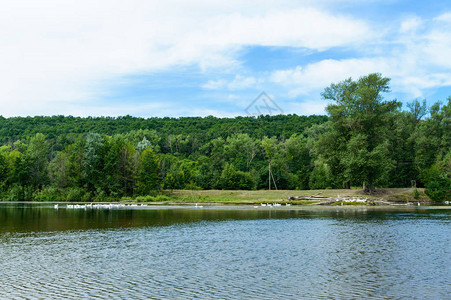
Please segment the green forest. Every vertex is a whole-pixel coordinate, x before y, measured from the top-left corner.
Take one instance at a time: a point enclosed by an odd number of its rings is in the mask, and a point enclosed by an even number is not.
[[[325,189],[358,187],[371,194],[378,188],[425,186],[427,195],[435,201],[449,200],[451,185],[451,97],[428,107],[426,101],[412,100],[404,108],[399,100],[386,100],[383,94],[390,91],[389,80],[376,72],[355,80],[349,79],[331,85],[324,90],[322,98],[333,102],[326,109],[328,116],[309,116],[287,115],[226,118],[206,117],[158,118],[116,117],[87,117],[55,116],[0,118],[0,200],[8,201],[109,201],[148,195],[156,197],[163,191],[178,189],[222,189],[227,190],[282,189]]]

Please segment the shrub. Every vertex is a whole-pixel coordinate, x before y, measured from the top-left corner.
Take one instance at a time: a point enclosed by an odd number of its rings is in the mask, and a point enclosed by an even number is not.
[[[196,183],[191,182],[187,184],[184,189],[187,190],[201,190],[203,189],[195,184]]]
[[[309,185],[310,189],[316,190],[317,189],[324,189],[331,188],[330,172],[326,164],[318,163],[317,165],[316,163],[314,170],[310,173],[309,180]]]
[[[2,195],[2,199],[0,200],[7,201],[30,201],[34,199],[34,188],[31,186],[22,186],[18,184],[14,184],[4,193]]]
[[[415,188],[413,192],[414,195],[414,199],[419,199],[420,195],[420,194],[417,188]]]
[[[39,191],[37,191],[34,195],[34,200],[38,201],[47,202],[51,202],[60,201],[61,197],[59,192],[57,188],[50,186],[48,186]]]
[[[146,196],[137,196],[135,199],[136,202],[155,202],[155,197],[153,196],[148,195]]]
[[[171,198],[165,195],[158,195],[154,196],[150,195],[145,195],[147,196],[139,196],[135,198],[135,201],[138,202],[162,202],[169,201]]]
[[[78,201],[76,202],[86,201],[86,194],[87,194],[84,189],[76,187],[74,187],[67,190],[66,199],[68,201]]]
[[[4,197],[3,197],[5,201],[18,201],[23,200],[23,191],[21,186],[14,184],[14,185],[10,187],[4,195]]]
[[[449,201],[451,197],[451,180],[447,176],[446,172],[441,171],[434,165],[427,171],[426,182],[426,188],[425,192],[432,200],[437,202],[444,201]]]
[[[171,198],[165,195],[159,195],[155,197],[157,203],[158,202],[162,202],[169,201]]]
[[[220,180],[221,185],[222,189],[229,190],[237,190],[244,189],[251,190],[255,188],[255,183],[250,173],[237,170],[236,169],[233,164],[226,163],[221,175]]]

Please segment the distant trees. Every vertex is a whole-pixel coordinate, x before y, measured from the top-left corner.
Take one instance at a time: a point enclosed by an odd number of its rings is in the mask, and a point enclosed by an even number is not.
[[[367,192],[374,192],[375,187],[426,187],[427,195],[438,201],[450,198],[451,146],[451,97],[445,104],[437,103],[429,107],[417,100],[408,103],[406,110],[400,110],[401,102],[384,100],[383,94],[389,90],[389,79],[377,74],[370,74],[357,80],[348,79],[327,87],[322,96],[335,102],[327,107],[328,116],[272,116],[225,118],[134,118],[129,116],[116,118],[82,118],[66,117],[0,118],[0,200],[54,200],[83,201],[117,199],[157,193],[160,189],[268,189],[304,189],[347,188],[364,185]]]

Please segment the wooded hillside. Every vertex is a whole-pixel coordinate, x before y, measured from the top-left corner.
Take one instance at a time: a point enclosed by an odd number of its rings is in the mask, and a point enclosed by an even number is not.
[[[30,117],[0,118],[0,175],[0,194],[2,200],[102,200],[153,194],[162,189],[267,189],[270,184],[273,189],[313,189],[342,188],[365,185],[368,193],[379,187],[409,187],[413,184],[425,188],[432,199],[441,200],[449,197],[451,160],[451,98],[427,108],[425,102],[413,101],[403,110],[399,101],[386,101],[381,94],[389,90],[389,80],[378,74],[371,74],[354,81],[350,79],[332,85],[325,90],[322,96],[335,102],[327,108],[329,116],[305,116],[289,115],[225,118],[207,117],[161,118],[109,117],[87,118],[57,116],[49,117]]]

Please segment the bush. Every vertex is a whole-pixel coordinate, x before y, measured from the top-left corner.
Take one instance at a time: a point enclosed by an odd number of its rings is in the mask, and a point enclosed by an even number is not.
[[[415,197],[413,198],[418,200],[420,196],[420,194],[418,190],[418,189],[415,188],[413,192],[414,196]]]
[[[451,200],[451,196],[449,180],[448,182],[441,180],[439,181],[432,181],[426,184],[426,188],[425,192],[432,200],[436,202],[447,201]]]
[[[155,202],[155,197],[153,196],[148,195],[146,196],[137,196],[135,199],[136,202]]]
[[[93,198],[88,192],[89,197],[86,197],[89,199],[84,201],[108,202],[113,202],[118,200],[118,197],[113,195],[109,195],[104,191],[99,188],[98,188],[96,193]]]
[[[187,190],[201,190],[203,189],[195,184],[196,183],[191,182],[187,184],[184,189]]]
[[[2,196],[2,200],[7,201],[29,201],[33,200],[34,192],[34,188],[31,186],[21,186],[17,184],[13,184]]]
[[[18,201],[22,200],[22,187],[18,185],[12,185],[14,186],[10,187],[4,195],[3,198],[3,200],[8,201]]]
[[[159,195],[155,197],[157,203],[158,202],[162,202],[169,201],[171,198],[165,195]]]
[[[66,196],[66,201],[82,202],[86,202],[91,201],[91,197],[90,193],[87,193],[84,189],[76,187],[68,189]]]
[[[436,202],[447,201],[451,200],[451,180],[447,176],[446,172],[441,171],[434,165],[427,171],[426,182],[426,188],[425,192],[432,200]]]
[[[309,186],[311,190],[324,189],[331,188],[330,172],[326,164],[318,163],[310,174],[309,179]]]
[[[48,187],[46,187],[41,190],[36,192],[34,196],[34,200],[38,201],[47,202],[52,202],[59,201],[61,200],[61,196],[57,188],[50,186]]]
[[[256,185],[250,173],[237,170],[236,169],[233,164],[226,163],[221,175],[220,180],[221,185],[222,189],[229,190],[242,190],[240,189],[250,190],[254,189]]]

